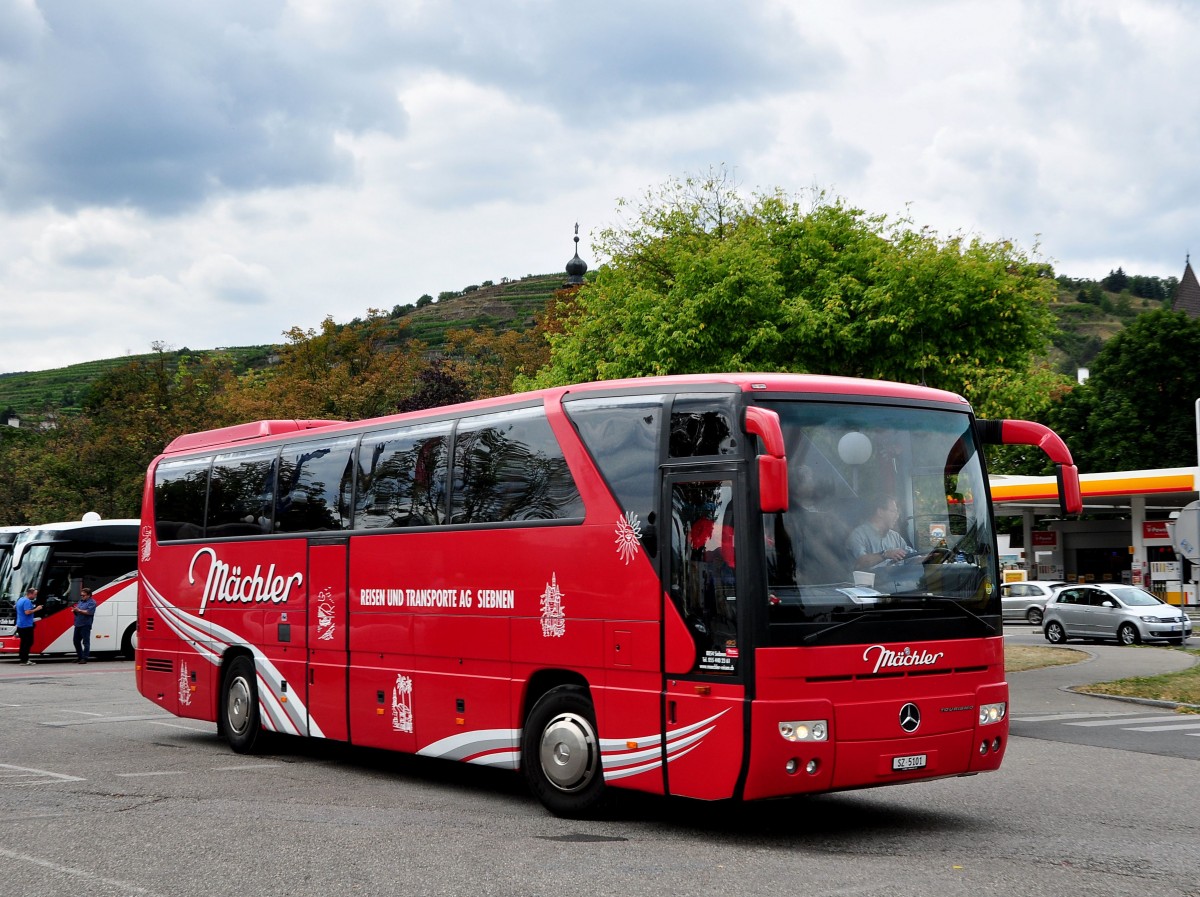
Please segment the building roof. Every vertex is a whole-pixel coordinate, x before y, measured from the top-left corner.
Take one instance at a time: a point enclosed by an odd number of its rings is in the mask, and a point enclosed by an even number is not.
[[[1200,285],[1190,263],[1190,255],[1189,255],[1182,278],[1179,284],[1173,304],[1173,310],[1185,312],[1191,317],[1195,318],[1200,317]]]

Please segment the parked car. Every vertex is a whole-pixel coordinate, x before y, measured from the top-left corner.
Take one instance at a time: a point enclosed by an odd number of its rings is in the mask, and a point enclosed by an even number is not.
[[[1043,631],[1048,642],[1058,644],[1072,638],[1116,640],[1124,646],[1146,641],[1164,640],[1182,644],[1192,633],[1192,622],[1182,610],[1165,602],[1141,588],[1120,584],[1091,584],[1061,588],[1044,608]]]
[[[1056,591],[1068,583],[1061,582],[1022,581],[1006,583],[1001,586],[1002,608],[1002,619],[1023,619],[1034,625],[1040,625],[1042,621],[1044,604],[1053,597]]]

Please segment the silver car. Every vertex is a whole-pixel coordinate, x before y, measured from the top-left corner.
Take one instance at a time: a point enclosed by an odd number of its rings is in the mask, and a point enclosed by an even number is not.
[[[1141,588],[1119,584],[1089,584],[1062,588],[1046,605],[1043,618],[1043,630],[1046,640],[1057,645],[1071,638],[1116,640],[1125,646],[1145,641],[1164,640],[1182,644],[1192,633],[1192,622],[1182,611]]]
[[[1063,582],[1019,581],[1001,585],[1002,617],[1006,620],[1025,620],[1034,625],[1040,625],[1042,621],[1044,604],[1051,599],[1057,590],[1068,584]]]

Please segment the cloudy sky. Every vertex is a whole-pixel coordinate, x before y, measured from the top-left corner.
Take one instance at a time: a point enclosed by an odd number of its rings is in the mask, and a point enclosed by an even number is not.
[[[148,351],[152,342],[195,348],[279,342],[283,330],[350,318],[481,281],[561,270],[573,251],[573,225],[581,223],[581,254],[595,267],[588,235],[617,220],[617,199],[637,199],[664,181],[724,165],[744,189],[828,190],[871,212],[909,216],[945,236],[961,232],[1011,240],[1073,276],[1100,277],[1119,265],[1129,273],[1180,276],[1186,253],[1200,249],[1200,0],[603,0],[178,0],[0,0],[0,374]]]

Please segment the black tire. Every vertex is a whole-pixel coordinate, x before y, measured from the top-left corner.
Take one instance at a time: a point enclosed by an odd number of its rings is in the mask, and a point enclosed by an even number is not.
[[[558,817],[585,818],[597,814],[604,800],[605,786],[593,705],[585,689],[575,686],[559,686],[548,691],[536,702],[525,723],[522,738],[522,765],[531,790],[547,809]]]
[[[1038,626],[1042,623],[1043,615],[1042,608],[1034,606],[1027,609],[1026,616],[1027,621],[1034,626]]]
[[[134,659],[137,645],[137,623],[135,622],[126,629],[122,637],[121,644],[121,655],[130,660]]]
[[[1119,627],[1117,633],[1117,638],[1119,643],[1124,646],[1138,645],[1141,640],[1140,634],[1135,626],[1131,623],[1125,622]]]
[[[245,754],[253,751],[260,733],[260,723],[255,668],[252,659],[242,656],[234,659],[227,670],[222,691],[221,720],[221,730],[234,752]]]
[[[1053,620],[1045,625],[1044,634],[1046,640],[1052,644],[1064,644],[1067,640],[1066,633],[1062,626],[1059,622]]]

